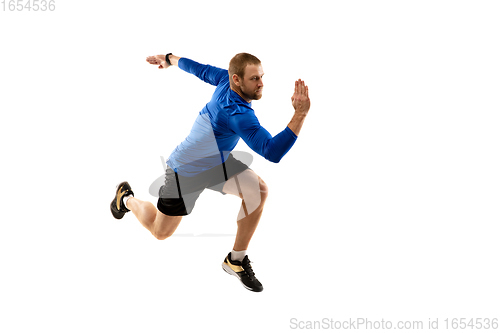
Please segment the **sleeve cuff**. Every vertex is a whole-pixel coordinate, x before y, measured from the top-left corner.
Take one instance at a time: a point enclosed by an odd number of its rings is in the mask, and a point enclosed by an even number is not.
[[[287,126],[285,129],[285,131],[286,131],[296,140],[298,138],[296,134]]]

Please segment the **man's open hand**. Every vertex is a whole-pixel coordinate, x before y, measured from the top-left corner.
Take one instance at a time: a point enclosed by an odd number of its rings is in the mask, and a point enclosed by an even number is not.
[[[159,65],[159,69],[165,68],[169,67],[169,66],[166,61],[166,56],[164,55],[158,55],[154,56],[151,56],[147,57],[146,61],[151,64],[154,65]]]
[[[292,99],[292,104],[296,112],[299,112],[305,115],[307,114],[310,108],[310,101],[308,93],[308,88],[305,84],[301,79],[300,79],[295,82],[295,90],[293,95],[291,99]]]

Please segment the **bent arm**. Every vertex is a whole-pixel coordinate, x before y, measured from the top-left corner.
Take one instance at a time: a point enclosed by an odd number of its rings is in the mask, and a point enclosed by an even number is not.
[[[251,149],[271,162],[278,163],[287,152],[289,151],[296,141],[297,137],[289,127],[287,127],[280,133],[273,137],[266,129],[261,126],[253,112],[238,114],[232,115],[229,119],[229,124],[232,130],[242,138]]]
[[[305,114],[299,112],[295,112],[294,115],[289,123],[287,127],[296,135],[298,136],[303,125],[305,120],[306,116]]]

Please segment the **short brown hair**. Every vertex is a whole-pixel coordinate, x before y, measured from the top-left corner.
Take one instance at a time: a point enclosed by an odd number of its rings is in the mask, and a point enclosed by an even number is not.
[[[239,53],[234,56],[231,60],[229,64],[229,75],[231,79],[234,74],[243,79],[245,73],[245,69],[248,64],[257,65],[261,64],[261,61],[256,57],[250,54],[246,53]]]

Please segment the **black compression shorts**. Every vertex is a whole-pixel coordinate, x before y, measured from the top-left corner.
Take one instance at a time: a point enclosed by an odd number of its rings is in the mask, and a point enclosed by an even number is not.
[[[184,216],[190,214],[199,196],[206,188],[224,194],[223,187],[227,180],[249,168],[246,164],[236,159],[230,154],[224,163],[192,177],[181,176],[169,167],[166,168],[165,185],[162,185],[159,191],[159,197],[157,205],[158,210],[164,214],[170,216]]]

